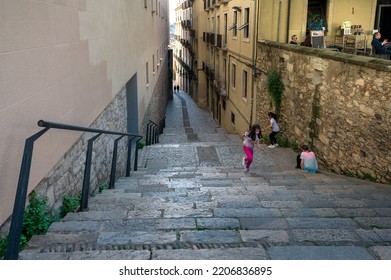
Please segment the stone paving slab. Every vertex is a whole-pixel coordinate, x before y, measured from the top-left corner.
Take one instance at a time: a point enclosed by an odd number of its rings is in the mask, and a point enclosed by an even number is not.
[[[94,232],[98,231],[101,227],[103,223],[104,222],[94,221],[65,221],[63,222],[56,222],[51,225],[49,229],[50,232]]]
[[[288,224],[285,219],[281,218],[241,218],[239,219],[243,229],[259,229],[278,230],[286,230],[289,228]]]
[[[152,260],[266,260],[267,256],[266,252],[264,248],[260,247],[261,248],[227,248],[205,249],[200,249],[196,250],[190,249],[164,250],[152,250]]]
[[[340,216],[338,212],[335,209],[331,208],[300,208],[296,209],[288,208],[282,208],[284,209],[279,209],[284,217],[334,217],[338,217]]]
[[[100,231],[103,232],[112,232],[116,231],[121,232],[145,231],[147,231],[155,230],[156,223],[156,219],[150,218],[141,219],[141,218],[136,219],[120,220],[118,220],[106,221],[103,225]]]
[[[128,215],[128,210],[123,210],[101,211],[93,211],[91,210],[87,212],[69,213],[63,219],[63,221],[89,221],[87,220],[95,221],[99,221],[117,219],[126,219]]]
[[[40,253],[38,254],[34,252],[28,251],[24,251],[19,254],[19,260],[69,260],[71,257],[72,253]]]
[[[287,231],[283,230],[240,230],[240,234],[244,242],[261,241],[265,241],[268,243],[278,244],[283,243],[289,243],[290,239]]]
[[[389,246],[374,246],[370,248],[371,251],[382,260],[391,260],[391,247]]]
[[[98,246],[102,245],[106,246],[111,245],[119,245],[140,244],[161,244],[172,243],[177,241],[177,236],[175,231],[165,232],[159,231],[161,232],[151,232],[135,231],[125,233],[121,232],[101,232],[98,237],[97,244]]]
[[[377,214],[375,210],[368,208],[336,208],[335,211],[337,211],[341,217],[348,217],[352,218],[359,217],[372,217],[377,216]]]
[[[197,224],[197,228],[214,229],[236,229],[240,228],[240,224],[238,219],[234,218],[197,218],[196,220]]]
[[[71,260],[150,260],[151,256],[151,252],[147,250],[121,250],[111,251],[104,250],[100,251],[96,251],[78,252],[72,253],[69,258]]]
[[[247,218],[272,217],[281,217],[281,212],[277,209],[255,208],[239,208],[241,209],[233,208],[217,208],[215,209],[214,210],[214,216],[222,218],[223,217],[240,217]]]
[[[353,230],[341,229],[295,229],[291,230],[292,234],[294,240],[298,242],[325,242],[329,243],[342,242],[355,242],[360,240]]]
[[[391,229],[374,229],[375,232],[381,237],[383,241],[388,243],[388,245],[391,245]]]
[[[177,218],[175,219],[160,219],[156,220],[156,222],[155,226],[156,230],[172,230],[181,229],[179,230],[188,229],[196,229],[197,226],[195,218]]]
[[[368,252],[365,248],[353,246],[277,246],[268,248],[267,252],[272,260],[371,260],[375,259],[373,255]]]
[[[135,209],[128,212],[127,220],[128,219],[142,218],[145,219],[156,218],[160,218],[164,215],[163,214],[162,210],[145,209],[139,210]]]
[[[355,229],[354,231],[360,239],[369,244],[378,243],[380,243],[384,241],[380,235],[374,230],[370,229]]]
[[[342,229],[351,228],[358,228],[358,224],[356,222],[349,218],[309,218],[302,217],[298,218],[286,218],[287,223],[288,223],[290,228],[310,228],[335,229],[339,229],[344,228]]]
[[[353,219],[357,222],[362,226],[372,228],[391,228],[391,217],[360,217]]]
[[[374,208],[373,210],[380,216],[386,216],[391,217],[391,208]]]
[[[200,243],[204,244],[213,243],[240,243],[240,236],[238,231],[232,230],[200,230],[196,231],[179,231],[179,239],[181,242]]]
[[[29,251],[39,251],[43,247],[50,244],[64,244],[87,243],[96,243],[98,236],[98,232],[90,232],[64,233],[56,233],[50,232],[45,235],[36,235],[32,237],[28,243],[28,247]]]

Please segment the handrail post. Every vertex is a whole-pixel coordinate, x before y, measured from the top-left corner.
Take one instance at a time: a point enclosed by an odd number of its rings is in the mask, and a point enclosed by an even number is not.
[[[130,177],[131,165],[131,154],[132,140],[136,137],[134,136],[130,138],[128,138],[128,145],[127,158],[126,173],[126,177]]]
[[[114,140],[114,144],[112,160],[111,172],[110,176],[109,189],[114,189],[115,185],[116,169],[117,159],[118,141],[124,137],[122,136],[121,136]]]
[[[157,126],[156,129],[156,143],[159,143],[160,127],[161,126]]]
[[[149,123],[149,140],[148,138],[149,145],[150,145],[154,144],[152,142],[153,136],[152,131],[153,133],[153,124],[151,123]]]
[[[135,155],[134,164],[134,171],[137,171],[138,169],[138,150],[139,150],[138,146],[139,142],[141,139],[142,138],[138,138],[136,141]]]
[[[158,126],[155,125],[154,128],[154,138],[153,142],[154,144],[158,143]]]
[[[21,237],[24,213],[26,202],[31,165],[33,152],[34,142],[42,135],[50,129],[46,128],[26,139],[24,149],[19,178],[16,193],[14,205],[12,218],[8,237],[6,253],[5,254],[4,259],[9,260],[14,260],[18,259],[20,241]]]
[[[93,142],[102,134],[100,133],[88,140],[88,144],[86,157],[85,168],[83,183],[81,201],[80,207],[80,211],[84,211],[88,209],[88,198],[89,194],[90,176],[91,168],[92,154]]]
[[[146,127],[146,138],[145,145],[148,146],[150,145],[149,140],[149,127],[150,123],[148,123]]]

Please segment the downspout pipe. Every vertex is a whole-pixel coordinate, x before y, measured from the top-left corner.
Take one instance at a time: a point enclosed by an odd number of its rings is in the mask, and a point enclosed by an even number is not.
[[[290,41],[289,35],[290,35],[289,33],[290,29],[290,25],[291,9],[291,0],[288,0],[288,8],[287,23],[286,38],[286,43],[289,43]]]
[[[275,41],[280,42],[280,28],[281,12],[281,7],[282,3],[283,2],[279,1],[278,8],[278,12],[277,27],[277,40]]]
[[[255,0],[254,25],[253,39],[252,58],[252,74],[251,93],[250,112],[249,127],[250,129],[253,121],[253,117],[254,107],[253,109],[254,103],[255,87],[256,75],[257,77],[256,68],[257,47],[258,35],[258,25],[257,21],[259,14],[259,9],[257,4],[259,0]]]

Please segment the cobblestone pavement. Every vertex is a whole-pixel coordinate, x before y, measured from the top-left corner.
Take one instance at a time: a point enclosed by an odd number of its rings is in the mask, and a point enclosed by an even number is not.
[[[293,168],[295,164],[295,155],[292,150],[285,148],[268,149],[264,152],[256,151],[250,173],[244,173],[241,164],[243,153],[239,135],[228,135],[218,126],[209,113],[198,108],[187,94],[182,92],[174,95],[167,108],[166,126],[158,144],[146,147],[140,152],[139,171],[135,172],[128,178],[119,179],[114,190],[106,190],[90,200],[89,211],[69,214],[61,221],[53,224],[46,236],[34,236],[28,246],[20,255],[20,259],[135,259],[139,260],[200,259],[266,259],[301,260],[305,259],[362,260],[391,259],[391,190],[389,186],[332,174],[322,170],[319,174],[311,174]]]

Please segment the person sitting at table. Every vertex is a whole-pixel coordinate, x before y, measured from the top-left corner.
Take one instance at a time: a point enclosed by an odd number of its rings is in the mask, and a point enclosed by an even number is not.
[[[374,36],[371,44],[374,50],[374,54],[391,54],[391,50],[386,49],[384,45],[388,43],[388,39],[384,39],[381,43],[380,38],[381,40],[381,34],[380,32],[376,32],[372,35]]]
[[[311,38],[308,34],[305,39],[300,45],[301,46],[303,46],[312,47]]]
[[[298,39],[296,35],[292,35],[291,38],[290,44],[298,45],[297,40]]]

